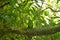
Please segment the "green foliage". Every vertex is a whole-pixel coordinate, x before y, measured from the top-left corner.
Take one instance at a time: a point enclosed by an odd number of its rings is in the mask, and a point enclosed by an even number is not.
[[[56,15],[56,12],[52,12],[52,10],[48,9],[44,10],[44,8],[46,8],[51,6],[47,6],[50,5],[49,3],[50,3],[51,0],[47,0],[47,1],[44,0],[42,0],[43,3],[44,1],[47,2],[48,5],[44,4],[41,7],[36,4],[36,3],[38,3],[38,0],[35,0],[35,2],[32,1],[32,0],[2,0],[0,1],[0,6],[5,4],[6,2],[9,2],[10,4],[5,5],[3,8],[2,7],[0,8],[0,29],[4,30],[3,29],[5,30],[9,28],[12,28],[14,30],[14,29],[19,29],[20,28],[26,29],[26,28],[32,29],[32,28],[41,28],[41,29],[47,28],[47,27],[50,28],[50,27],[54,27],[55,25],[57,25],[57,24],[59,25],[58,23],[60,23],[60,20],[59,19],[60,19],[60,17],[59,17]],[[24,35],[23,36],[22,35],[18,35],[18,34],[6,34],[0,37],[1,40],[24,40],[25,39],[25,36]],[[57,33],[53,35],[53,37],[51,37],[52,35],[48,35],[48,36],[42,36],[40,37],[40,36],[34,36],[34,37],[32,37],[32,40],[51,40],[54,39],[54,40],[59,40],[60,39],[60,36],[59,37],[60,33],[58,34]],[[59,7],[60,7],[58,3],[60,0],[57,0],[57,3],[56,3],[58,5],[58,8],[57,7],[55,7],[57,11],[57,9],[59,9]],[[51,7],[54,9],[53,7],[54,7],[55,4],[53,3],[54,5],[52,5],[52,3],[51,4],[52,6]],[[54,3],[55,1],[53,1]],[[0,35],[2,35],[1,33]],[[59,18],[59,19],[56,18]],[[6,25],[4,26],[4,25]],[[9,27],[7,28],[7,27]],[[47,1],[48,1],[48,2]],[[42,10],[43,10],[43,11]],[[5,28],[6,28],[6,29]],[[33,31],[33,30],[32,31]],[[54,38],[53,38],[54,37]]]

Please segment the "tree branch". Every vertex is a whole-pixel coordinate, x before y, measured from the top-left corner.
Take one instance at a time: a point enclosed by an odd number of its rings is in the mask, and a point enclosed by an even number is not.
[[[10,29],[2,31],[0,29],[0,34],[4,33],[5,34],[13,33],[23,35],[29,36],[27,35],[34,36],[39,36],[46,35],[50,35],[55,33],[60,32],[60,26],[53,28],[49,28],[48,30],[48,28],[41,30],[43,29],[30,29],[24,30],[26,29],[21,30],[23,29],[15,30]]]
[[[60,12],[60,10],[55,10],[49,7],[48,7],[43,10],[41,11],[47,10],[45,9],[49,9],[53,12]]]
[[[50,10],[54,12],[60,12],[60,10],[53,10],[53,9],[49,7]]]

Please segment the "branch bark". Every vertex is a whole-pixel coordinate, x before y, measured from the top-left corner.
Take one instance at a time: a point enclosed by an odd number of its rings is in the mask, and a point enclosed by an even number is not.
[[[24,30],[26,29],[21,30],[23,29],[15,30],[9,29],[2,31],[4,30],[0,30],[0,34],[4,33],[5,34],[14,33],[22,35],[24,35],[29,36],[27,35],[34,36],[39,36],[46,35],[50,35],[55,33],[60,32],[60,26],[58,26],[54,28],[49,28],[48,30],[48,28],[41,30],[43,29],[37,29],[39,28],[35,29],[30,29]]]

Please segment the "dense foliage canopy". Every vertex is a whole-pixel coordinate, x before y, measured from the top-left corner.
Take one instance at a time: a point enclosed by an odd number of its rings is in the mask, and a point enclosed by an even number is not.
[[[60,0],[0,0],[0,40],[60,40]]]

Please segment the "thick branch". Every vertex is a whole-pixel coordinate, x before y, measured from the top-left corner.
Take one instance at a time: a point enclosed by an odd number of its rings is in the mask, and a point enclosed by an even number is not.
[[[50,29],[47,28],[43,30],[39,29],[34,29],[28,30],[30,29],[24,30],[19,29],[21,30],[14,30],[10,29],[2,31],[0,29],[0,34],[4,33],[5,34],[14,33],[22,35],[26,35],[29,36],[27,35],[33,36],[37,36],[48,35],[53,34],[59,32],[60,32],[60,26],[53,28],[48,28]]]

